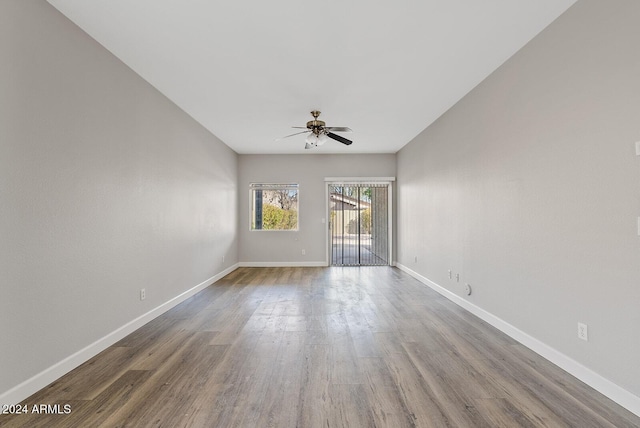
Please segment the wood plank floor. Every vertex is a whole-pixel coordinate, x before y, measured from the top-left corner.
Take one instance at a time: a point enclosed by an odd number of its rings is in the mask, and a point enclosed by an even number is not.
[[[71,414],[0,415],[0,427],[470,427],[639,427],[639,418],[397,269],[387,267],[335,268],[241,268],[148,324],[26,400],[23,404],[70,404]]]

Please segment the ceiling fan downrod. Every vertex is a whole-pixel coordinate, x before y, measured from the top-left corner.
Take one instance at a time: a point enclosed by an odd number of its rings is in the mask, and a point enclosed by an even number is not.
[[[309,129],[317,136],[325,132],[323,128],[327,125],[324,121],[318,120],[318,118],[321,113],[320,111],[314,110],[315,111],[311,111],[311,115],[313,116],[314,120],[307,122],[307,128]]]

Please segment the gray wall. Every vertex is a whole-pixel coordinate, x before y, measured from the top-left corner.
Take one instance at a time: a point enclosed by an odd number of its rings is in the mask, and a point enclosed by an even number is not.
[[[215,138],[44,1],[2,0],[0,4],[0,295],[0,327],[2,331],[0,350],[0,395],[143,314],[237,263],[237,155]],[[139,289],[146,287],[147,300],[139,301]]]
[[[328,233],[327,224],[322,224],[322,218],[327,218],[325,195],[325,177],[395,177],[396,167],[396,156],[392,154],[364,155],[350,155],[307,154],[303,155],[239,155],[239,213],[240,261],[249,264],[277,264],[298,265],[322,263],[326,261],[326,237]],[[250,231],[250,195],[249,186],[252,182],[275,183],[298,183],[300,187],[299,192],[299,231]],[[301,255],[302,249],[306,250],[306,255]]]
[[[634,142],[640,140],[640,2],[629,0],[610,2],[581,0],[398,154],[398,262],[461,296],[465,281],[474,286],[469,301],[640,397],[640,335],[640,265],[637,217],[640,213],[640,158],[635,156]],[[578,321],[589,324],[589,343],[577,339]],[[447,270],[462,274],[460,284],[448,279]]]

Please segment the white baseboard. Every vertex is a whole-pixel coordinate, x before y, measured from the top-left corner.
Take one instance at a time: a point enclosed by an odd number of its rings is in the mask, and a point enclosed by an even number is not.
[[[238,267],[324,267],[328,266],[327,261],[318,261],[314,262],[240,262]]]
[[[144,325],[180,303],[237,269],[239,264],[235,264],[157,307],[133,320],[66,358],[0,395],[0,405],[6,404],[8,405],[17,404],[72,370]]]
[[[640,398],[562,353],[483,309],[475,305],[400,263],[396,262],[396,267],[407,273],[443,296],[487,322],[496,328],[556,365],[636,415],[640,416]]]

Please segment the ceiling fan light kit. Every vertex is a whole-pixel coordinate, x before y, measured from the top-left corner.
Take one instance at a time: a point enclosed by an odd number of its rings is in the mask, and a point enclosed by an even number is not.
[[[322,145],[330,139],[332,139],[346,145],[351,145],[352,141],[331,132],[353,132],[349,127],[327,127],[325,122],[317,119],[321,112],[316,110],[310,112],[314,119],[307,122],[305,131],[298,132],[281,138],[282,139],[301,134],[310,133],[305,140],[305,149],[310,149]],[[292,128],[305,129],[304,127],[294,127]]]
[[[307,137],[305,141],[310,146],[309,148],[320,146],[324,144],[329,138],[325,133],[321,133],[318,135],[314,134],[316,133],[312,133],[307,136]],[[304,147],[307,148],[307,146]]]

